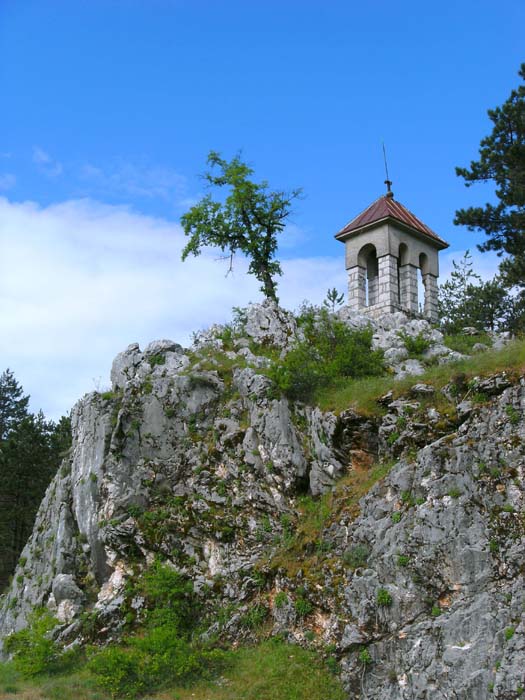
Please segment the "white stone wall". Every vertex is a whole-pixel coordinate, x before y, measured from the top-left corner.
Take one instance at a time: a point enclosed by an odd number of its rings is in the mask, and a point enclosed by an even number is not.
[[[348,304],[351,309],[357,312],[362,311],[366,305],[366,269],[358,265],[357,265],[349,269],[348,300]]]
[[[431,321],[430,322],[435,323],[439,320],[438,307],[438,288],[437,277],[429,273],[423,276],[423,282],[425,289],[424,316]]]
[[[400,278],[400,289],[401,293],[400,306],[405,310],[411,313],[418,314],[418,280],[417,276],[418,272],[418,268],[411,264],[400,266],[399,272]]]

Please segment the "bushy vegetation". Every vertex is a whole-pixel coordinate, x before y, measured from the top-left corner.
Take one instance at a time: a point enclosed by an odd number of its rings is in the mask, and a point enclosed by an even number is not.
[[[8,636],[5,641],[5,651],[12,656],[14,668],[26,677],[36,676],[45,672],[50,673],[64,669],[61,663],[61,647],[54,641],[50,635],[51,630],[57,625],[57,621],[46,609],[38,608],[30,615],[27,627]]]
[[[428,350],[430,346],[430,340],[426,338],[421,333],[414,337],[404,333],[400,333],[400,336],[411,358],[420,358],[426,350]]]
[[[366,415],[379,415],[383,410],[377,400],[392,389],[394,399],[405,393],[415,383],[414,376],[409,376],[402,380],[396,380],[389,375],[359,379],[343,378],[335,385],[325,387],[317,393],[317,403],[322,410],[341,411],[351,407]],[[450,382],[452,377],[462,375],[467,385],[469,379],[478,376],[487,376],[498,371],[521,372],[525,369],[525,340],[517,339],[499,350],[490,350],[456,362],[430,367],[418,380],[440,389]],[[446,400],[436,394],[436,401]]]
[[[42,412],[33,415],[28,408],[29,396],[25,396],[22,388],[11,371],[8,369],[0,374],[0,593],[6,585],[15,568],[19,556],[31,532],[38,507],[49,484],[71,444],[71,430],[69,418],[63,418],[57,423],[46,420]]]
[[[149,692],[146,697],[151,700],[164,700],[169,697],[178,700],[302,700],[306,697],[310,700],[344,700],[345,695],[337,679],[317,655],[300,647],[289,645],[278,639],[273,639],[257,645],[239,648],[228,652],[228,667],[222,671],[219,678],[202,679],[185,685],[174,684],[159,692]],[[21,700],[109,700],[110,693],[96,688],[92,675],[86,670],[55,676],[41,676],[32,680],[21,680],[12,664],[0,664],[0,693],[15,694]]]
[[[378,375],[383,372],[383,353],[379,350],[372,350],[372,332],[371,328],[359,329],[352,329],[338,319],[325,308],[304,308],[298,320],[304,339],[297,342],[284,358],[274,362],[269,372],[271,378],[279,389],[289,398],[293,400],[310,401],[318,389],[332,385],[342,378],[352,378]]]
[[[328,696],[336,700],[344,698],[340,685],[320,660],[312,653],[297,647],[291,647],[278,639],[266,642],[255,647],[229,651],[204,643],[200,638],[202,610],[190,581],[166,564],[156,560],[149,569],[128,588],[128,597],[141,596],[144,600],[143,622],[117,644],[67,652],[51,635],[57,622],[47,610],[37,609],[30,618],[28,627],[11,635],[6,642],[6,650],[14,656],[12,662],[0,666],[0,692],[21,693],[26,687],[32,698],[43,700],[55,697],[64,700],[106,700],[112,698],[156,697],[155,693],[168,690],[178,699],[190,698],[280,700],[299,700],[305,691],[312,700],[321,700]],[[299,617],[305,617],[313,609],[303,590],[298,590],[294,606]],[[259,625],[267,614],[267,609],[255,604],[253,609]],[[217,681],[219,675],[229,677],[225,687]]]
[[[157,560],[137,582],[132,593],[140,593],[145,599],[146,606],[145,623],[138,632],[125,638],[120,646],[110,646],[94,654],[88,664],[88,668],[96,677],[100,685],[116,697],[130,697],[174,683],[185,683],[192,679],[197,679],[217,671],[224,661],[224,655],[218,650],[206,648],[200,644],[193,634],[199,621],[199,606],[191,583],[172,568]]]

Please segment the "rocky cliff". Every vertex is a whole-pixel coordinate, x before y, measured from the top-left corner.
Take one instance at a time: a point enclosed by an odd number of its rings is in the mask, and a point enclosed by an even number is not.
[[[336,655],[349,698],[517,698],[525,686],[525,502],[525,380],[515,373],[469,380],[456,375],[443,390],[417,383],[403,396],[382,396],[382,410],[369,417],[349,408],[337,414],[278,398],[265,372],[268,348],[285,353],[301,331],[291,315],[269,304],[250,306],[233,334],[217,327],[199,335],[189,351],[170,341],[152,342],[144,351],[132,344],[113,361],[111,391],[86,395],[73,409],[73,447],[46,494],[8,593],[0,601],[0,637],[22,627],[35,604],[52,608],[61,624],[57,633],[66,644],[87,639],[88,633],[101,642],[117,638],[125,626],[140,618],[142,602],[125,584],[159,556],[191,577],[210,610],[218,611],[209,631],[233,641],[253,637],[259,628]],[[375,322],[375,339],[396,377],[422,373],[423,365],[408,357],[406,337],[426,338],[424,360],[441,363],[458,357],[425,321],[410,321],[398,313]],[[340,315],[350,326],[361,327],[369,320],[344,313]]]

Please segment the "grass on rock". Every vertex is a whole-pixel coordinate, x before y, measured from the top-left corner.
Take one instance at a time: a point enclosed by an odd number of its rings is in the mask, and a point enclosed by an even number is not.
[[[338,681],[314,652],[273,639],[252,647],[243,647],[229,653],[232,662],[218,679],[197,682],[186,687],[171,687],[161,692],[143,696],[149,700],[305,700],[327,700],[344,700],[345,695]],[[29,681],[21,681],[10,664],[0,665],[0,700],[110,700],[112,696],[97,689],[93,679],[86,670],[65,676],[43,677]]]
[[[433,366],[420,376],[410,376],[398,381],[391,375],[358,379],[340,378],[336,384],[322,389],[317,392],[315,403],[323,410],[331,410],[338,413],[351,407],[363,415],[378,415],[383,411],[376,400],[392,389],[395,399],[408,391],[410,387],[419,382],[427,383],[439,390],[449,383],[454,375],[464,374],[467,381],[476,376],[485,376],[502,371],[519,373],[525,371],[525,339],[517,339],[499,350],[489,350],[456,362]]]

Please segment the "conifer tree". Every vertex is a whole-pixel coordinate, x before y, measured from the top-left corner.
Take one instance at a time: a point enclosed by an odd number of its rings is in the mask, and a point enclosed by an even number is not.
[[[469,230],[483,231],[488,239],[478,247],[482,251],[495,250],[498,254],[507,256],[499,269],[507,285],[525,288],[525,82],[510,94],[510,96],[501,107],[487,111],[493,126],[492,133],[481,141],[478,161],[471,162],[470,169],[456,167],[457,175],[463,177],[467,188],[476,183],[489,182],[496,186],[497,204],[488,203],[483,207],[473,207],[457,210],[454,224],[466,225]],[[525,63],[520,67],[519,76],[525,81]]]
[[[32,529],[36,513],[46,489],[54,475],[64,453],[70,445],[70,418],[62,418],[57,425],[46,420],[42,412],[31,414],[28,410],[29,396],[25,396],[23,390],[9,369],[0,374],[0,590],[6,585]]]

